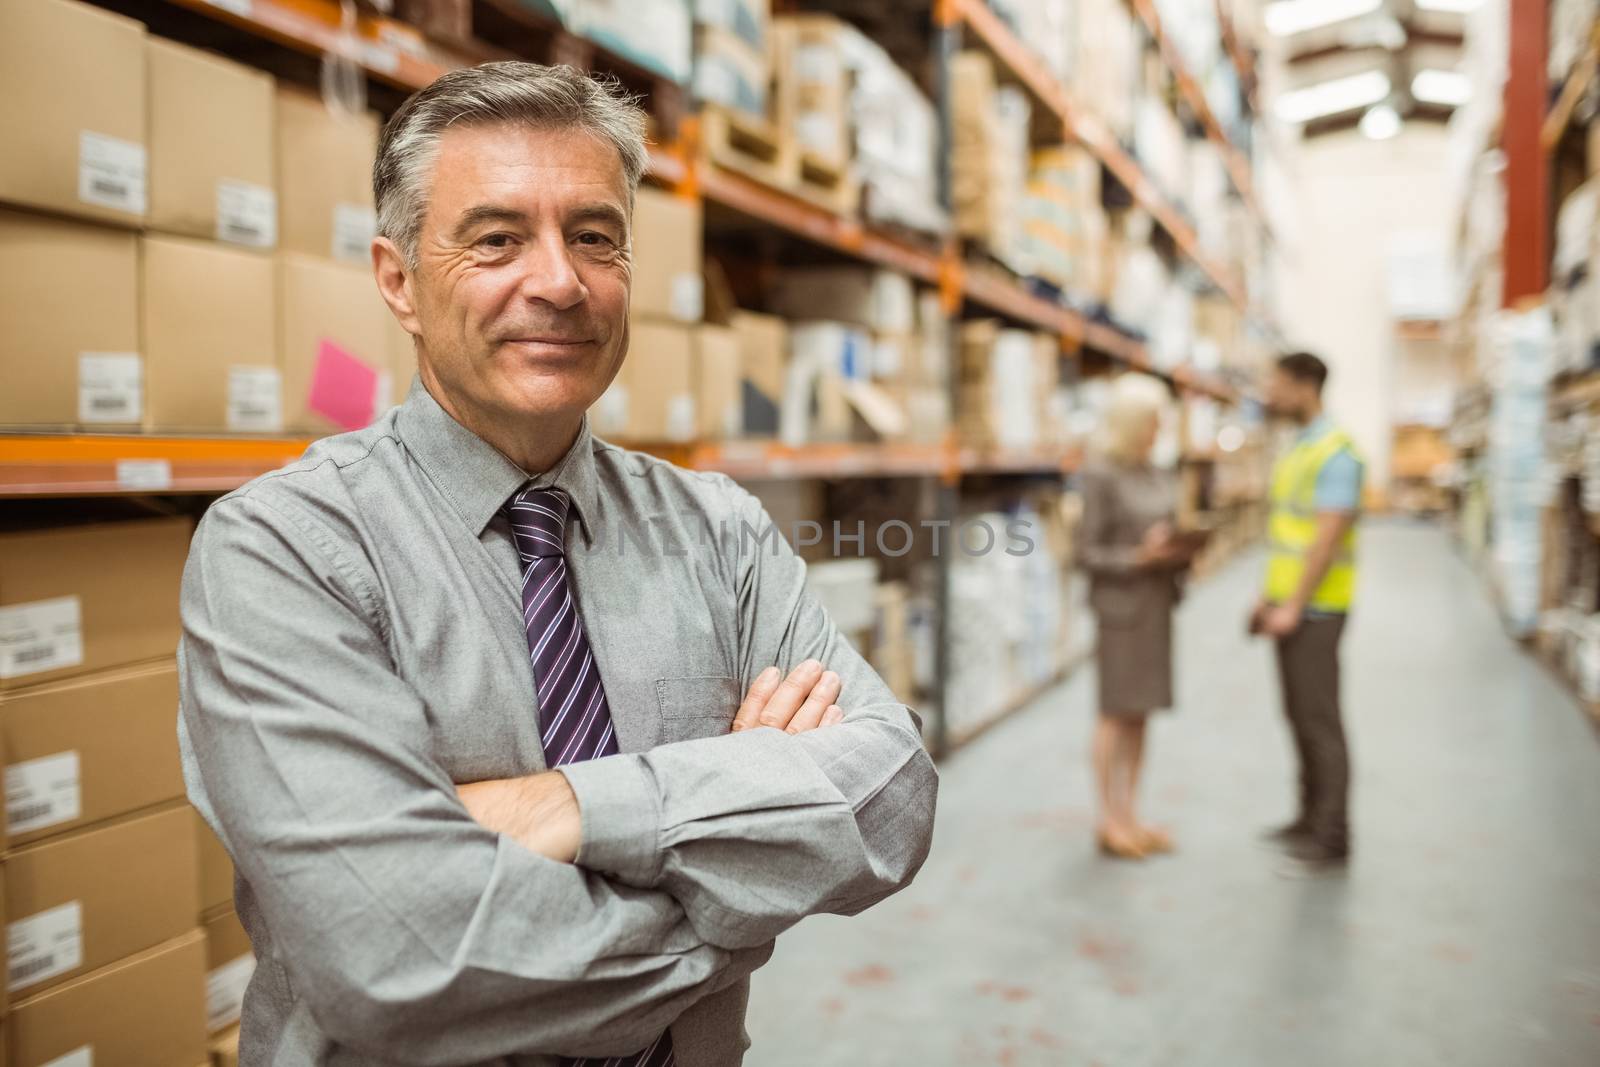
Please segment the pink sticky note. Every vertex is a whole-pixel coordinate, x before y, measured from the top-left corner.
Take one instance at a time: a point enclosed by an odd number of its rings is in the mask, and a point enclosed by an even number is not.
[[[346,430],[355,430],[367,426],[373,419],[378,375],[369,365],[330,340],[323,338],[320,342],[308,402],[309,409],[326,417]]]

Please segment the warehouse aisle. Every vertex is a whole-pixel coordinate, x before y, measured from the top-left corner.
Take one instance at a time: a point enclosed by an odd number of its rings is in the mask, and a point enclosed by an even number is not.
[[[1180,713],[1157,726],[1146,798],[1151,816],[1172,826],[1183,851],[1139,866],[1110,863],[1092,853],[1085,751],[1093,683],[1089,670],[944,763],[938,836],[932,857],[913,888],[860,919],[814,918],[783,939],[773,962],[756,977],[750,1021],[752,1067],[981,1064],[1146,1067],[1404,1064],[1408,1067],[1588,1067],[1600,1061],[1600,904],[1600,737],[1543,671],[1504,636],[1478,582],[1440,530],[1374,522],[1366,534],[1361,613],[1345,646],[1355,777],[1355,860],[1346,877],[1298,882],[1281,877],[1255,832],[1289,815],[1290,767],[1266,646],[1246,641],[1241,626],[1257,573],[1252,561],[1240,562],[1194,591],[1181,616]]]

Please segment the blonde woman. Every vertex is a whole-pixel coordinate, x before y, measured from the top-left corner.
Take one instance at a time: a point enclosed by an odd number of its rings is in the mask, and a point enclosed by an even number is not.
[[[1097,619],[1098,716],[1091,755],[1102,810],[1098,834],[1100,849],[1113,856],[1136,859],[1173,848],[1169,835],[1140,821],[1135,808],[1148,714],[1172,706],[1172,612],[1179,598],[1182,573],[1192,557],[1188,543],[1175,529],[1176,481],[1150,462],[1169,394],[1165,384],[1144,375],[1126,375],[1114,381],[1103,420],[1103,438],[1081,475],[1084,514],[1079,551],[1080,564],[1091,577],[1091,604]]]

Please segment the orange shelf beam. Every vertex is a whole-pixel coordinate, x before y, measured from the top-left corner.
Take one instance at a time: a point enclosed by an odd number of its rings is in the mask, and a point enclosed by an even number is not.
[[[26,434],[0,434],[0,496],[73,496],[144,491],[174,493],[215,493],[229,491],[254,477],[299,458],[312,438],[184,437],[106,434],[84,435],[46,433]]]

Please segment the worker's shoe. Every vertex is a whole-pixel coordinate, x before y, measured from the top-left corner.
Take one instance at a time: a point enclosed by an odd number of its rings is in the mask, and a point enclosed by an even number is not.
[[[1288,862],[1281,873],[1289,877],[1313,877],[1325,874],[1339,873],[1346,869],[1349,859],[1349,849],[1347,844],[1334,845],[1307,838],[1292,840],[1286,847]]]
[[[1297,820],[1288,824],[1261,832],[1261,839],[1266,842],[1277,845],[1287,846],[1297,841],[1309,839],[1310,835],[1310,829],[1307,823],[1302,820]]]

